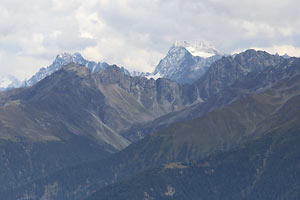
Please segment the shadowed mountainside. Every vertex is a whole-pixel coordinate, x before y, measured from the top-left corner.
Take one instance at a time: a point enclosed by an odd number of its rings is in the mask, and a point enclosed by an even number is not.
[[[10,192],[0,194],[12,199],[20,198],[25,195],[31,195],[38,199],[45,195],[50,195],[49,198],[56,199],[83,199],[102,187],[136,174],[159,164],[167,164],[177,162],[197,163],[207,159],[209,163],[208,167],[191,166],[192,170],[183,169],[183,174],[202,171],[194,177],[203,177],[205,181],[210,181],[209,176],[211,169],[225,171],[235,166],[233,163],[244,162],[242,166],[237,166],[237,171],[233,170],[225,174],[221,173],[213,174],[212,184],[207,186],[207,193],[216,199],[225,192],[228,196],[231,192],[226,190],[226,179],[237,172],[248,174],[247,180],[233,179],[235,185],[244,180],[243,184],[234,192],[244,192],[251,199],[249,195],[259,195],[254,191],[259,190],[260,181],[271,181],[277,177],[268,176],[268,173],[276,174],[271,166],[262,175],[259,170],[265,167],[264,159],[269,157],[268,152],[276,151],[272,162],[279,164],[277,153],[285,153],[280,150],[290,144],[293,149],[294,142],[298,137],[299,128],[300,94],[300,76],[296,75],[285,79],[261,94],[256,94],[246,97],[231,105],[208,113],[199,118],[184,122],[176,123],[168,128],[151,135],[102,161],[94,162],[63,170],[48,177]],[[131,195],[139,195],[150,183],[145,179],[153,175],[153,180],[161,180],[162,184],[166,183],[164,178],[169,175],[171,180],[181,182],[181,178],[176,176],[176,169],[172,176],[159,171],[152,169],[130,179],[133,185],[124,187],[132,191],[137,184],[139,184],[138,180],[142,180],[141,188],[137,189],[137,193],[129,193],[123,191],[125,199]],[[122,190],[124,182],[115,185],[109,186],[100,198],[111,197],[113,192]],[[150,195],[162,195],[159,190],[154,189],[153,194],[149,190],[143,191]],[[254,182],[254,178],[266,175],[265,179]],[[214,190],[213,180],[221,180]],[[295,154],[290,154],[294,157],[287,162],[287,166],[297,154],[297,149]],[[165,193],[167,185],[159,188]],[[289,137],[286,141],[281,139],[285,136]],[[53,189],[51,193],[46,189],[50,187]],[[183,184],[188,178],[182,177]],[[293,187],[297,187],[296,183],[291,183]],[[269,150],[274,142],[274,149]],[[169,184],[176,189],[177,185]],[[289,155],[288,147],[285,152]],[[232,195],[239,195],[239,193],[232,193]],[[253,161],[253,165],[247,165]],[[203,185],[206,182],[198,182]],[[116,194],[116,200],[120,197]],[[287,177],[286,181],[292,180]],[[288,173],[283,170],[283,174]],[[155,179],[160,177],[163,179]]]
[[[182,163],[171,163],[149,169],[113,185],[104,187],[87,199],[91,200],[114,199],[114,200],[129,199],[164,199],[193,200],[204,199],[257,200],[294,200],[299,199],[299,178],[300,174],[299,165],[299,153],[300,131],[299,126],[288,129],[272,131],[236,149],[210,156],[200,161],[188,164]],[[300,119],[298,114],[298,123]]]
[[[265,52],[252,50],[247,50],[247,51],[237,55],[234,57],[224,57],[214,63],[203,77],[190,86],[185,86],[189,94],[190,101],[194,101],[198,98],[201,103],[191,105],[182,110],[181,110],[167,114],[152,121],[134,125],[128,129],[121,132],[121,135],[131,141],[137,141],[147,135],[167,127],[172,123],[181,121],[194,119],[201,116],[209,111],[229,105],[242,98],[250,94],[262,92],[271,87],[279,81],[300,73],[300,59],[298,58],[283,59],[282,57],[271,55]]]
[[[119,135],[119,131],[134,124],[151,120],[166,113],[182,108],[189,103],[182,100],[182,91],[180,86],[172,81],[161,79],[156,81],[153,79],[149,80],[142,77],[131,77],[123,73],[121,69],[116,66],[109,66],[99,73],[91,73],[87,68],[74,64],[69,64],[41,81],[32,87],[12,90],[0,93],[0,131],[1,173],[4,177],[1,182],[1,189],[15,187],[63,168],[84,162],[103,158],[128,146],[131,142]]]

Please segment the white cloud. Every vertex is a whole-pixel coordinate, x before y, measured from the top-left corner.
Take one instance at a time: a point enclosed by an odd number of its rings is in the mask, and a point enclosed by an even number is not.
[[[88,59],[118,64],[133,70],[151,71],[167,51],[171,44],[176,40],[187,40],[191,41],[204,39],[210,41],[223,52],[229,53],[237,49],[245,49],[253,47],[265,49],[271,52],[287,53],[294,56],[299,56],[300,38],[300,15],[298,11],[300,4],[298,0],[247,0],[243,1],[233,0],[184,0],[118,0],[114,1],[106,0],[46,0],[42,1],[32,0],[21,1],[17,0],[1,0],[0,7],[0,75],[11,73],[21,77],[28,76],[39,68],[50,64],[57,54],[66,51],[70,52],[79,51]]]
[[[265,51],[271,54],[277,54],[281,55],[281,56],[286,54],[290,56],[299,57],[300,57],[300,48],[295,47],[290,45],[273,45],[275,46],[265,47],[255,47],[255,46],[247,48],[241,49],[237,49],[234,51],[230,53],[235,54],[237,54],[243,52],[248,49],[253,49],[258,50]]]
[[[273,54],[278,53],[280,55],[288,54],[290,56],[300,57],[300,48],[297,48],[293,46],[289,45],[283,45],[279,46],[265,47],[264,48],[260,47],[259,47],[255,49],[262,50],[269,52]]]

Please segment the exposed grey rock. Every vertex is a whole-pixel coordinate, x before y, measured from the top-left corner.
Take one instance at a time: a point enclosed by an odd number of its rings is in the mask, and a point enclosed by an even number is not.
[[[102,70],[106,67],[108,66],[108,64],[104,62],[103,63],[99,62],[98,63],[84,59],[80,53],[68,54],[70,53],[62,53],[56,56],[56,58],[51,65],[46,68],[42,68],[34,75],[28,80],[23,83],[23,86],[27,87],[35,84],[43,79],[48,76],[59,70],[63,66],[71,63],[75,63],[86,67],[92,72],[98,72]]]
[[[139,73],[132,73],[132,75],[145,76],[149,78],[166,78],[177,82],[182,84],[185,83],[191,83],[198,79],[203,75],[213,62],[221,58],[221,54],[212,46],[209,44],[204,42],[200,42],[195,45],[191,45],[184,41],[176,41],[169,50],[167,54],[159,63],[155,69],[151,74]]]
[[[127,130],[122,131],[122,135],[131,141],[135,141],[139,140],[147,135],[167,127],[174,122],[193,119],[202,115],[210,111],[230,104],[247,95],[254,93],[261,92],[269,88],[279,81],[292,76],[300,72],[300,59],[296,58],[284,59],[283,57],[271,55],[262,51],[249,50],[234,56],[223,57],[211,65],[203,77],[196,81],[191,85],[186,85],[182,86],[184,101],[190,102],[189,106],[182,110],[164,115],[158,118],[153,121],[134,125]]]

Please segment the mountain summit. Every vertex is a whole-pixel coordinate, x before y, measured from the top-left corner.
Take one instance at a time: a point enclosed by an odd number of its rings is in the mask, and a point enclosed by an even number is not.
[[[35,84],[41,80],[59,70],[63,66],[72,63],[78,64],[86,67],[92,72],[98,72],[102,70],[108,66],[108,64],[104,62],[103,63],[99,62],[97,63],[93,61],[89,61],[82,57],[83,56],[79,53],[69,54],[71,53],[62,53],[58,55],[57,54],[56,58],[51,65],[46,68],[41,68],[39,71],[23,84],[25,86],[31,86]]]
[[[166,56],[160,61],[155,70],[149,77],[156,77],[154,78],[162,77],[170,79],[175,81],[179,83],[191,83],[202,76],[210,66],[212,63],[221,58],[221,54],[211,45],[206,42],[200,42],[194,45],[191,45],[185,41],[176,41],[171,47],[168,52]]]

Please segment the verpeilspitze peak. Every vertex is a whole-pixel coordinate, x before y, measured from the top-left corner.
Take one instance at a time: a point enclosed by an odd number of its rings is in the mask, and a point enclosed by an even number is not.
[[[212,63],[221,58],[221,54],[212,45],[207,42],[203,41],[198,42],[194,44],[190,44],[185,41],[176,41],[171,47],[168,52],[166,56],[160,61],[155,70],[152,74],[153,77],[162,77],[170,79],[176,81],[180,83],[191,83],[201,77],[206,71]]]

